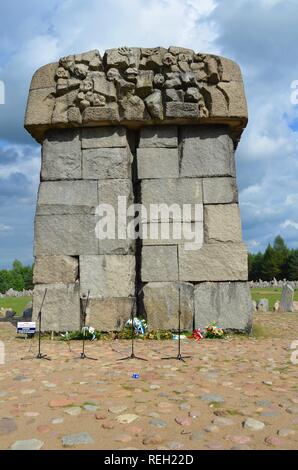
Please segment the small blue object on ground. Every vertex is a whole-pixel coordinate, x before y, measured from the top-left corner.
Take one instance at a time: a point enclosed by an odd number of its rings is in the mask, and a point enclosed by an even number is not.
[[[134,379],[137,379],[141,376],[139,374],[135,373],[132,375],[133,380]]]

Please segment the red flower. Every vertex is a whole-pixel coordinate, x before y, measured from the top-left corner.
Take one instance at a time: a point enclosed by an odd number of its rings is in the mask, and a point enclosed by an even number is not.
[[[191,337],[190,338],[197,340],[195,341],[200,341],[203,337],[203,335],[200,329],[195,329],[197,330],[194,330]]]

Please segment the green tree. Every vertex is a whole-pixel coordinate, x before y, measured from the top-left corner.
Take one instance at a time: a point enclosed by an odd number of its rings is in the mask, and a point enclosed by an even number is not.
[[[25,266],[18,260],[13,261],[13,266],[11,270],[0,270],[0,292],[4,293],[11,288],[17,291],[21,291],[24,289],[29,290],[27,289],[32,289],[33,285],[33,281],[32,266]]]
[[[298,280],[298,250],[292,250],[292,251],[289,256],[288,261],[287,272],[287,276],[288,280],[294,281]]]
[[[5,270],[1,270],[0,273],[0,291],[1,293],[5,293],[6,291],[12,287],[12,276],[11,271]]]
[[[276,258],[274,248],[269,244],[266,249],[263,258],[261,270],[261,278],[264,280],[269,281],[273,279],[274,277],[277,278],[280,271]]]
[[[286,277],[287,271],[287,265],[289,254],[289,250],[281,236],[277,236],[274,241],[273,247],[274,253],[275,262],[278,268],[278,272],[277,272],[275,277],[278,279],[282,279]]]
[[[262,274],[262,270],[263,254],[259,252],[260,253],[254,254],[249,254],[248,260],[249,270],[249,280],[257,281],[261,278]]]

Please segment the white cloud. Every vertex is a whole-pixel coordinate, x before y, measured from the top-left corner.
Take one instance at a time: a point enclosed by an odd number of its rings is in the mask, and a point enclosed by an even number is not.
[[[12,229],[12,227],[8,225],[2,224],[0,224],[0,232],[6,232]]]
[[[254,250],[260,246],[260,242],[259,242],[256,240],[248,240],[247,243],[248,247],[253,250]]]
[[[281,224],[281,228],[293,227],[294,229],[298,230],[298,222],[295,222],[291,220],[287,220]]]

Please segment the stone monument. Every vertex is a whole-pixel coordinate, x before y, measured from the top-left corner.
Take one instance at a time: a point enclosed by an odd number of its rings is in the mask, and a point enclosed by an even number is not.
[[[43,329],[56,331],[77,330],[81,326],[80,297],[90,291],[88,322],[96,329],[106,331],[121,329],[129,317],[135,295],[137,315],[146,315],[149,329],[176,329],[178,310],[182,315],[182,327],[186,329],[202,328],[214,320],[223,328],[249,332],[251,328],[252,306],[247,278],[247,250],[242,241],[234,155],[241,134],[247,123],[247,108],[241,73],[237,63],[219,56],[196,53],[192,50],[178,47],[136,48],[121,47],[107,50],[102,57],[97,50],[61,58],[58,62],[43,66],[32,77],[24,126],[42,146],[41,176],[35,221],[35,248],[33,318],[37,315],[44,290],[48,289],[43,316]],[[115,208],[115,224],[120,224],[119,195],[129,203],[141,204],[147,211],[152,204],[177,205],[196,205],[185,223],[186,230],[181,237],[174,237],[172,232],[183,216],[170,214],[170,237],[125,238],[117,233],[115,238],[103,239],[97,236],[98,207],[108,204]],[[146,232],[149,225],[158,230],[167,224],[163,211],[142,219],[136,231]],[[187,249],[188,233],[196,226],[196,249]]]

